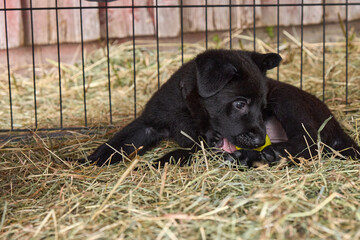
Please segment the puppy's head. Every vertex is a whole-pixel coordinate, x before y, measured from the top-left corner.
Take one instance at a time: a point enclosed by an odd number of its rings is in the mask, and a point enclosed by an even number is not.
[[[262,110],[266,107],[267,86],[265,74],[267,70],[271,69],[279,65],[281,58],[278,54],[271,53],[267,54],[262,54],[253,52],[222,50],[209,50],[197,56],[195,60],[197,72],[197,87],[198,93],[202,100],[202,104],[208,113],[209,122],[212,129],[222,136],[222,137],[217,147],[221,147],[226,151],[234,151],[234,145],[239,147],[252,149],[261,146],[265,143],[266,131],[262,115]],[[226,148],[224,145],[231,146]]]

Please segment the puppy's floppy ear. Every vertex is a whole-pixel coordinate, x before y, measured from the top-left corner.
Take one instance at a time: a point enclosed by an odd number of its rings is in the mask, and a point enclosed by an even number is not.
[[[282,59],[280,55],[275,53],[261,54],[262,53],[253,52],[251,55],[251,56],[253,60],[258,66],[260,70],[264,73],[266,73],[266,71],[276,67],[279,66],[280,63]]]
[[[225,62],[221,59],[216,58],[216,56],[212,57],[205,54],[201,54],[195,59],[197,71],[197,80],[198,92],[201,97],[208,97],[212,96],[220,91],[233,77],[237,71],[234,65],[228,62]]]

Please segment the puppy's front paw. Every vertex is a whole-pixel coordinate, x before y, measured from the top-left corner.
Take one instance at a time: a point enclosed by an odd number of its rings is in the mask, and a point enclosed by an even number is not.
[[[275,150],[274,150],[272,146],[269,146],[267,147],[261,151],[261,155],[263,160],[265,161],[270,165],[271,165],[275,164],[279,162],[281,158],[280,155],[280,153]]]
[[[104,166],[104,165],[117,163],[123,161],[123,156],[118,152],[116,152],[106,144],[103,144],[97,148],[92,154],[87,157],[88,162],[91,164],[95,163],[98,166]]]
[[[101,156],[93,155],[88,156],[88,160],[92,163],[94,163],[98,166],[100,167],[103,166],[110,164],[115,164],[123,161],[123,156],[116,152],[112,152],[111,154]]]
[[[227,161],[233,163],[237,162],[236,163],[242,166],[253,167],[261,167],[259,166],[267,165],[267,161],[266,161],[261,153],[261,152],[253,150],[239,150],[225,156],[225,161]]]
[[[206,141],[209,147],[214,147],[219,148],[221,146],[222,140],[222,136],[217,132],[210,130],[206,132],[204,136],[205,136]]]

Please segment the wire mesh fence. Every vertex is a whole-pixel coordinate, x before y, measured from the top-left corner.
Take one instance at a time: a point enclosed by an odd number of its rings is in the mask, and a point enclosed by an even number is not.
[[[6,67],[6,74],[3,78],[7,86],[0,89],[2,97],[8,99],[3,101],[2,106],[3,123],[0,128],[0,132],[39,130],[66,130],[87,129],[98,125],[92,119],[105,117],[97,112],[101,111],[106,112],[106,119],[102,119],[100,125],[107,126],[118,122],[119,116],[131,115],[136,118],[141,108],[139,104],[139,99],[148,86],[143,80],[142,71],[148,71],[139,62],[147,62],[150,57],[152,64],[144,64],[151,67],[150,79],[157,87],[150,87],[152,93],[165,82],[166,60],[171,55],[163,54],[162,49],[168,46],[161,38],[159,34],[159,9],[178,9],[180,18],[180,34],[176,39],[175,50],[171,56],[178,65],[167,63],[178,67],[189,59],[188,52],[193,53],[189,46],[184,29],[184,9],[202,9],[204,18],[196,21],[203,21],[204,31],[200,33],[204,39],[202,47],[195,51],[207,49],[214,46],[209,44],[215,41],[213,32],[209,28],[209,21],[216,22],[216,17],[211,19],[207,12],[212,9],[228,9],[228,29],[220,33],[227,38],[226,44],[219,46],[234,49],[239,49],[238,28],[233,24],[234,20],[232,9],[251,9],[252,26],[249,26],[247,32],[249,36],[247,40],[252,46],[248,45],[245,50],[263,50],[259,46],[257,10],[261,8],[270,8],[275,19],[276,24],[270,28],[275,51],[281,53],[282,40],[281,9],[287,7],[293,7],[300,16],[299,26],[300,34],[294,41],[298,46],[297,54],[299,58],[297,73],[298,79],[297,85],[301,88],[305,87],[304,76],[305,63],[304,55],[309,53],[304,45],[305,24],[304,19],[305,13],[315,7],[322,8],[321,35],[321,59],[316,59],[321,65],[322,81],[321,85],[322,91],[320,98],[325,102],[327,90],[327,73],[329,69],[326,63],[327,53],[327,31],[326,8],[343,7],[344,20],[339,20],[343,28],[341,62],[345,68],[343,77],[344,81],[342,93],[345,103],[349,104],[349,97],[359,98],[349,93],[349,58],[350,50],[349,17],[349,8],[360,6],[360,2],[350,1],[344,1],[334,2],[324,1],[316,3],[302,0],[291,3],[284,1],[245,1],[240,4],[236,1],[229,0],[222,4],[210,3],[206,0],[202,3],[178,1],[178,4],[161,4],[156,0],[150,5],[137,5],[136,1],[132,0],[130,5],[111,5],[107,2],[94,6],[84,5],[85,0],[78,0],[78,6],[59,6],[59,0],[55,0],[54,7],[34,7],[31,0],[26,7],[9,7],[6,0],[3,0],[3,6],[0,10],[3,14],[4,32],[3,36],[6,47],[4,51]],[[30,74],[31,84],[27,82],[26,93],[32,93],[31,102],[29,97],[25,99],[19,90],[18,79],[12,68],[11,55],[9,44],[9,33],[12,29],[8,22],[8,15],[12,12],[27,12],[29,15],[31,51]],[[56,39],[56,59],[52,63],[51,75],[56,83],[52,79],[51,93],[42,92],[38,84],[44,84],[44,76],[38,68],[37,61],[37,46],[34,39],[34,30],[37,26],[34,21],[34,15],[42,11],[50,11],[55,12]],[[77,64],[79,71],[75,73],[69,74],[72,68],[62,63],[61,25],[58,13],[62,11],[78,11],[79,15],[77,20],[80,27],[80,60]],[[105,14],[104,36],[102,42],[103,57],[101,63],[89,61],[85,46],[84,33],[91,30],[91,26],[84,25],[83,18],[89,11],[102,9]],[[124,9],[131,11],[131,34],[130,41],[122,47],[120,52],[115,46],[109,30],[109,11],[114,11]],[[154,11],[154,33],[150,45],[142,40],[143,38],[136,35],[135,9],[145,9]],[[104,81],[101,86],[103,94],[99,94],[99,86],[90,86],[98,73],[90,72],[101,64],[103,71],[102,75]],[[114,84],[122,85],[121,70],[131,75],[131,82],[126,90],[114,90]],[[75,74],[79,80],[75,83],[76,93],[65,93],[64,86]],[[132,100],[125,103],[121,96],[124,91],[128,94],[132,94]],[[281,81],[282,66],[276,69],[274,77]],[[40,120],[38,115],[45,111],[45,118],[52,119],[47,122]],[[146,52],[146,46],[150,46],[151,51],[147,52],[148,57],[139,56],[139,52]],[[24,114],[17,110],[26,105],[31,110]],[[77,94],[82,101],[71,101],[71,94]],[[81,109],[78,115],[72,113],[74,105]],[[53,109],[56,114],[52,115],[46,113],[46,107]],[[96,97],[91,101],[93,95],[104,100],[96,104]],[[20,119],[26,119],[26,124],[19,123]],[[119,65],[119,69],[114,68],[114,64]],[[146,87],[139,90],[141,84]],[[45,96],[48,100],[40,100]],[[54,101],[55,106],[48,103]],[[130,61],[123,61],[126,57]]]

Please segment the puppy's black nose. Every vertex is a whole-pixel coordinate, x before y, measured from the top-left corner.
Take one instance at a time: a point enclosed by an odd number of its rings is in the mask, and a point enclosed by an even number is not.
[[[253,137],[253,141],[254,147],[255,148],[262,146],[265,144],[265,137],[258,136],[254,136],[256,137]]]

